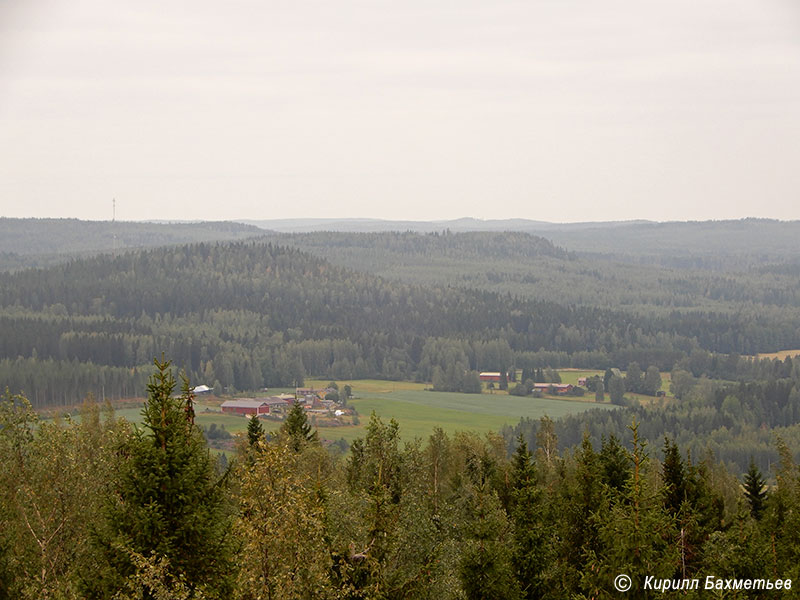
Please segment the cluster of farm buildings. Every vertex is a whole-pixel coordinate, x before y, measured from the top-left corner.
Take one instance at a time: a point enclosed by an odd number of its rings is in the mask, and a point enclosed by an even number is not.
[[[567,395],[571,393],[575,386],[571,384],[557,383],[534,383],[533,390],[539,390],[543,393],[562,395]],[[482,382],[500,383],[503,375],[499,372],[480,372],[479,377]],[[582,378],[577,381],[579,385],[586,385],[586,378]]]
[[[338,417],[346,412],[337,401],[326,399],[331,393],[337,391],[330,388],[315,389],[311,388],[297,388],[295,394],[282,394],[274,396],[254,398],[238,398],[225,401],[220,405],[223,413],[248,416],[252,415],[261,416],[285,414],[290,406],[296,403],[301,403],[307,412],[316,412],[323,413],[334,412]]]

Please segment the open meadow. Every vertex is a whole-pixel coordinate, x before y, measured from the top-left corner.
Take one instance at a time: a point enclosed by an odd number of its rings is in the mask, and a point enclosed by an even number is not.
[[[545,415],[555,419],[565,415],[585,411],[593,408],[604,409],[614,408],[608,404],[597,404],[588,396],[581,400],[569,399],[518,397],[508,395],[504,392],[469,394],[426,391],[427,384],[376,380],[337,381],[340,389],[345,385],[351,385],[354,396],[348,403],[356,409],[360,416],[360,425],[356,427],[320,428],[320,435],[327,439],[338,439],[342,437],[348,441],[363,434],[363,429],[373,411],[384,420],[394,418],[400,423],[400,432],[403,439],[426,438],[437,425],[449,433],[461,430],[469,430],[484,433],[498,430],[505,424],[514,425],[523,417],[538,419]],[[327,383],[319,380],[311,380],[306,385],[321,386]]]
[[[333,427],[318,427],[321,439],[334,441],[342,439],[349,443],[362,436],[373,412],[385,421],[394,418],[400,425],[400,432],[403,439],[427,438],[436,426],[451,434],[458,431],[475,431],[480,433],[497,432],[505,425],[514,425],[523,417],[537,419],[546,416],[556,419],[563,416],[592,409],[605,410],[615,408],[609,404],[595,404],[593,394],[580,399],[517,397],[498,391],[492,393],[470,394],[428,391],[424,383],[376,380],[337,381],[340,388],[350,384],[354,397],[347,403],[358,412],[358,424]],[[221,413],[220,399],[199,397],[196,403],[196,423],[208,431],[213,425],[234,435],[245,432],[247,427],[247,417]],[[115,410],[115,416],[136,424],[142,424],[141,403],[128,402]],[[570,382],[578,377],[595,374],[594,371],[564,371],[561,379]],[[266,432],[276,431],[282,425],[279,420],[261,419]],[[306,380],[306,386],[318,388],[326,386],[329,380]],[[288,390],[270,390],[270,394]],[[314,416],[310,415],[310,422],[314,425]]]

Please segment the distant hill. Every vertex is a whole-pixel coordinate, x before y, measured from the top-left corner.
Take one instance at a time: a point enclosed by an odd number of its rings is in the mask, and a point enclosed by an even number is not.
[[[784,258],[767,261],[754,254],[668,253],[663,255],[583,253],[565,250],[544,237],[520,232],[413,233],[385,232],[375,233],[343,232],[265,233],[264,240],[277,245],[289,245],[320,257],[336,265],[407,283],[465,287],[564,304],[599,307],[651,315],[703,310],[735,314],[752,303],[759,306],[758,312],[763,316],[768,307],[783,318],[791,314],[800,320],[800,290],[797,285],[800,263],[792,264],[788,246]],[[603,239],[613,238],[607,231],[602,234]]]
[[[251,225],[233,222],[153,223],[110,221],[86,221],[75,219],[24,219],[0,218],[0,271],[11,271],[29,267],[40,267],[60,263],[70,258],[106,252],[206,241],[236,240],[261,235],[263,231]]]
[[[538,232],[558,230],[575,231],[602,225],[606,227],[627,226],[648,221],[630,221],[595,223],[553,223],[524,219],[507,219],[487,220],[466,217],[450,220],[424,221],[406,221],[371,219],[314,219],[243,220],[242,222],[273,231],[288,233],[302,233],[312,231],[351,232],[404,232],[408,231],[425,233],[448,230],[452,232],[496,232],[501,231]]]
[[[726,268],[778,262],[800,263],[800,221],[784,221],[751,218],[736,220],[673,222],[627,221],[568,223],[554,223],[521,219],[483,220],[470,218],[441,221],[388,221],[372,219],[293,219],[246,222],[262,228],[285,233],[302,233],[318,231],[343,232],[407,232],[429,233],[448,230],[452,232],[522,232],[544,237],[563,248],[585,254],[606,255],[628,262],[653,263],[679,267]]]
[[[596,223],[580,230],[557,228],[545,233],[547,237],[557,244],[578,252],[611,255],[622,257],[634,257],[643,262],[659,262],[676,266],[719,266],[724,265],[741,266],[743,261],[750,264],[780,261],[796,262],[800,260],[800,221],[782,221],[767,219],[744,219],[738,220],[674,222],[642,222],[612,229],[605,223]]]

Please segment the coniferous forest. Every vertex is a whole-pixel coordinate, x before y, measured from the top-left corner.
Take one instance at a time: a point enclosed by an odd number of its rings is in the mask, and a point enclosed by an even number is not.
[[[756,587],[727,597],[789,597],[800,564],[798,468],[785,444],[779,444],[780,460],[772,486],[754,463],[741,481],[712,458],[688,458],[672,438],[664,437],[660,461],[641,437],[639,422],[633,419],[623,440],[611,433],[595,448],[587,435],[572,450],[560,451],[554,422],[543,417],[532,445],[518,435],[510,455],[504,437],[463,432],[450,437],[437,427],[426,440],[400,443],[400,424],[373,416],[346,456],[333,456],[318,440],[298,403],[277,434],[268,439],[254,417],[234,461],[225,467],[211,458],[194,418],[193,394],[186,378],[179,389],[169,362],[158,362],[149,382],[143,427],[137,428],[88,402],[79,423],[40,423],[24,396],[7,397],[0,404],[0,449],[5,467],[0,477],[0,594],[10,598],[553,598],[614,598],[619,575],[628,575],[633,583],[633,598],[656,598],[671,586],[684,586],[679,597],[706,597],[706,579]]]
[[[669,248],[636,256],[605,241],[600,252],[571,249],[530,233],[264,233],[243,241],[202,241],[186,245],[117,250],[81,243],[58,259],[15,265],[0,275],[0,386],[6,390],[0,418],[0,598],[615,598],[614,577],[630,575],[638,598],[660,594],[642,587],[647,576],[678,581],[699,577],[794,579],[798,567],[800,490],[800,357],[758,358],[757,354],[800,348],[800,302],[796,256],[776,241],[774,253],[744,258],[721,246],[670,255]],[[528,396],[534,381],[553,381],[563,367],[603,371],[586,394],[609,394],[618,410],[591,410],[555,420],[519,420],[488,436],[433,430],[428,438],[401,441],[402,424],[365,415],[366,431],[342,456],[328,448],[299,411],[287,418],[278,434],[266,436],[255,420],[230,461],[220,462],[210,455],[194,416],[191,386],[203,382],[220,395],[302,385],[306,378],[404,380],[430,383],[438,391],[480,392],[479,371],[522,372],[522,381],[508,392]],[[113,400],[146,396],[141,428],[113,416]],[[79,422],[41,420],[36,411],[78,405],[86,397]],[[665,373],[671,398],[640,403],[625,392],[655,397]],[[789,597],[793,592],[739,591],[721,597]],[[681,597],[701,597],[702,588]]]

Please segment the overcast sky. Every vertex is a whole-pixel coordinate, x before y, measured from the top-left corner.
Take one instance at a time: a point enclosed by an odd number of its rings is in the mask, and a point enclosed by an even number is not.
[[[800,9],[797,0],[529,0],[519,2],[462,0],[208,1],[0,0],[0,216],[111,218],[112,197],[117,199],[117,219],[252,219],[306,217],[362,217],[425,220],[466,216],[571,221],[631,219],[677,220],[746,217],[800,218]]]

